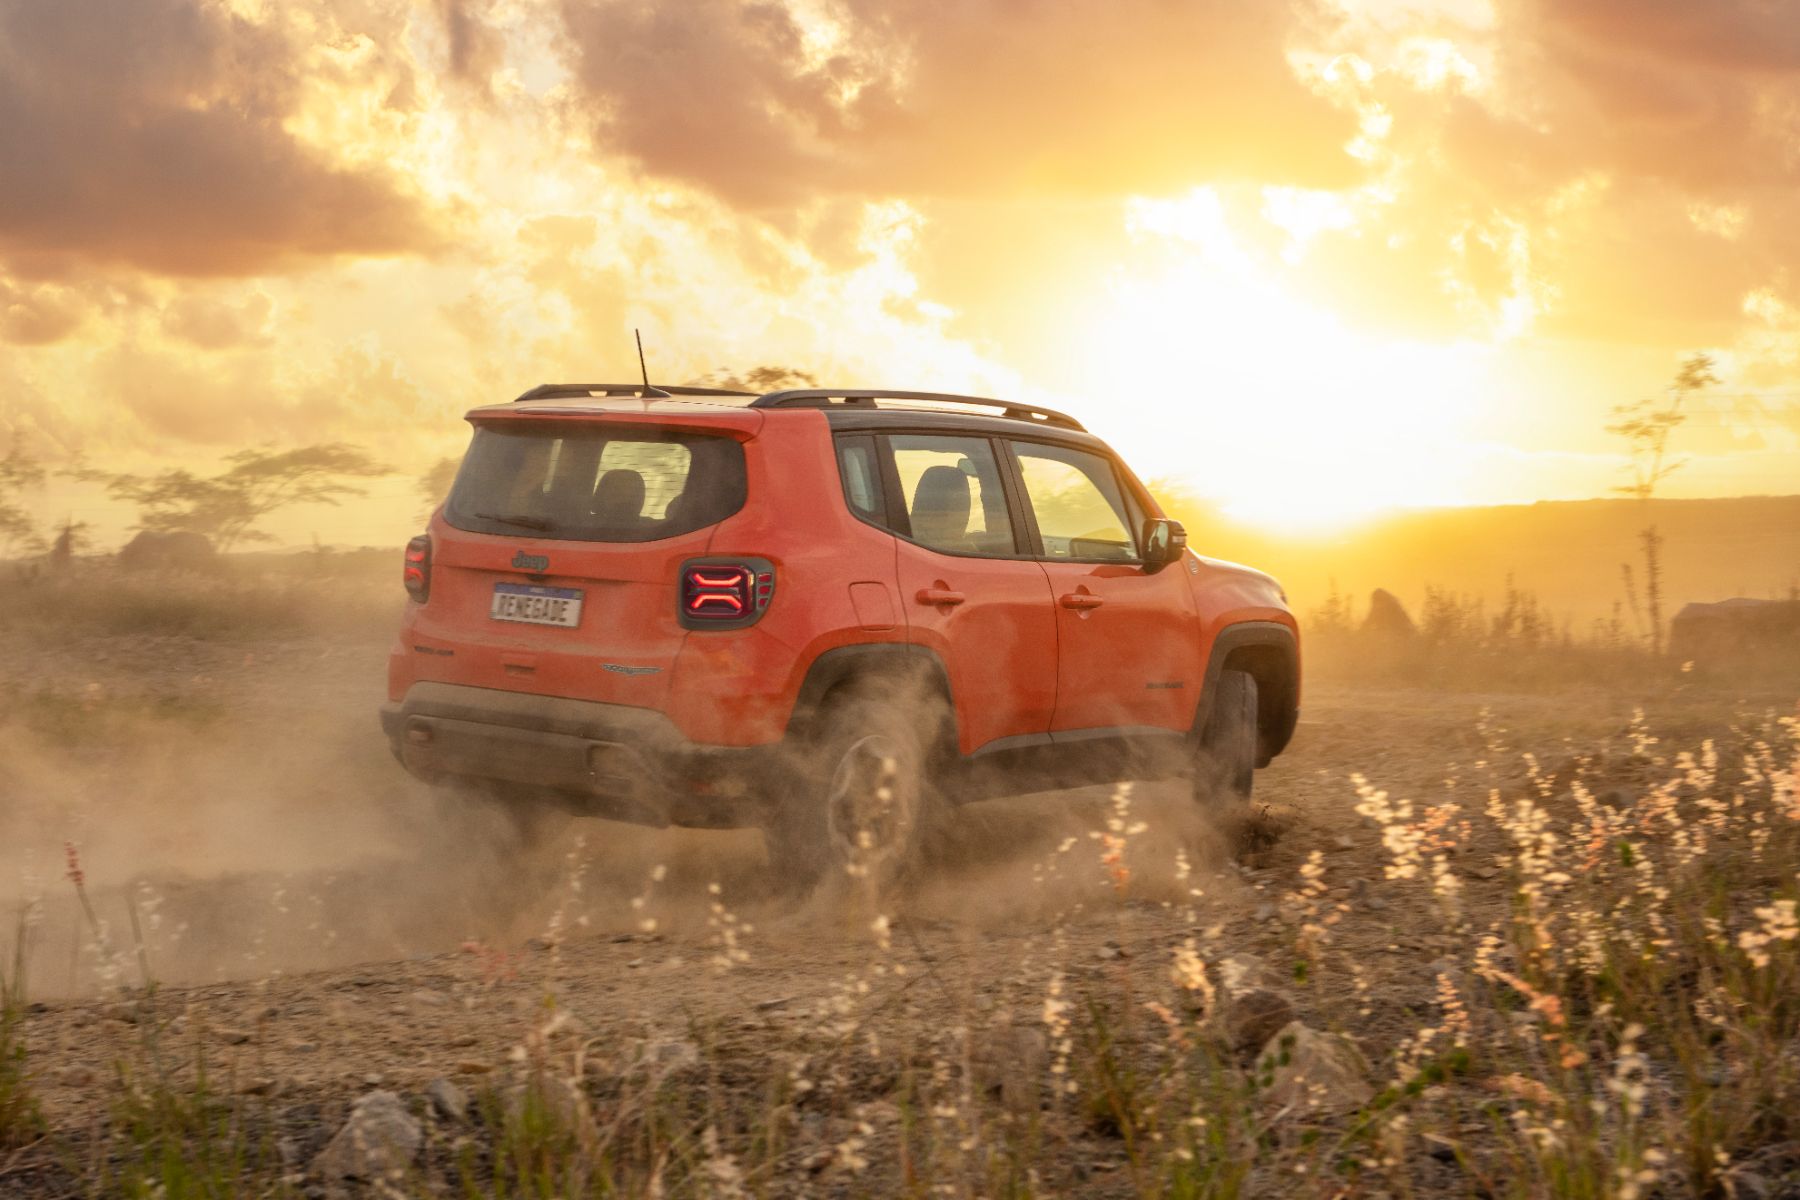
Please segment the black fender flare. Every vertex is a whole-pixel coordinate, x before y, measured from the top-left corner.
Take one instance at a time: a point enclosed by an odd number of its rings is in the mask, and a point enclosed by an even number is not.
[[[909,643],[885,642],[841,646],[824,651],[812,661],[800,686],[788,725],[789,740],[803,739],[811,735],[822,704],[833,689],[862,680],[919,680],[940,694],[945,702],[948,745],[954,750],[958,743],[954,700],[947,669],[940,656],[931,648]]]
[[[1197,708],[1194,727],[1196,737],[1207,724],[1220,673],[1237,660],[1232,669],[1245,669],[1258,680],[1259,767],[1265,766],[1289,745],[1298,721],[1299,685],[1299,650],[1297,634],[1288,626],[1276,621],[1250,620],[1229,624],[1216,635],[1207,662],[1201,697]]]

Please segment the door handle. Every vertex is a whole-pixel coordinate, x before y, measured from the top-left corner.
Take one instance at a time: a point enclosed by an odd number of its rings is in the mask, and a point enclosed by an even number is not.
[[[1081,610],[1088,610],[1100,607],[1104,602],[1102,597],[1087,593],[1073,593],[1063,595],[1060,599],[1060,605],[1068,609]]]
[[[921,604],[930,605],[953,606],[963,604],[966,598],[962,592],[934,587],[919,589],[916,595],[916,601]]]

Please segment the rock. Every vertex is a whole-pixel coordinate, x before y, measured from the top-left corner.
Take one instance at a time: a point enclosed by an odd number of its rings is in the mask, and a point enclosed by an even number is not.
[[[1223,1029],[1233,1049],[1240,1053],[1250,1053],[1264,1046],[1276,1035],[1297,1018],[1292,1002],[1278,992],[1263,988],[1257,988],[1236,994],[1228,993],[1223,1008]]]
[[[1372,912],[1380,912],[1385,911],[1388,907],[1388,902],[1384,899],[1378,896],[1368,896],[1362,902],[1365,908]]]
[[[1292,1021],[1266,1043],[1258,1058],[1259,1068],[1270,1072],[1262,1097],[1269,1105],[1299,1112],[1334,1113],[1354,1109],[1368,1102],[1373,1096],[1368,1062],[1357,1046],[1347,1037],[1317,1031],[1298,1021]]]
[[[1096,949],[1096,957],[1104,961],[1116,960],[1126,956],[1125,952],[1115,943],[1109,941]]]
[[[1456,1143],[1440,1135],[1427,1132],[1422,1134],[1421,1138],[1425,1143],[1432,1158],[1445,1163],[1456,1162],[1458,1155]]]
[[[1014,1113],[1034,1113],[1040,1106],[1042,1081],[1048,1068],[1048,1047],[1045,1034],[1037,1028],[1002,1025],[993,1030],[975,1046],[971,1059],[974,1082],[985,1093],[998,1096],[1006,1107]]]
[[[447,1121],[459,1123],[466,1119],[470,1104],[469,1097],[465,1091],[450,1080],[441,1077],[433,1080],[427,1086],[426,1095],[432,1109],[438,1116]]]
[[[230,1028],[219,1028],[214,1031],[216,1036],[225,1044],[234,1046],[248,1044],[252,1039],[252,1035],[245,1030]]]
[[[1333,838],[1333,847],[1342,851],[1349,851],[1355,849],[1356,844],[1353,838],[1347,835],[1339,835]]]
[[[670,1074],[699,1068],[701,1057],[699,1047],[691,1041],[672,1039],[652,1039],[637,1043],[635,1050],[635,1060],[640,1064],[651,1068],[659,1073]]]
[[[1276,980],[1262,959],[1252,954],[1234,954],[1219,960],[1217,978],[1228,993],[1237,994],[1272,986]]]
[[[489,1073],[494,1069],[492,1064],[476,1060],[459,1060],[455,1065],[454,1069],[457,1074],[472,1075],[485,1074]]]
[[[313,1160],[312,1172],[326,1181],[352,1180],[375,1181],[394,1177],[408,1170],[423,1144],[423,1129],[395,1093],[377,1090],[361,1097],[355,1104],[346,1123]]]
[[[533,1122],[550,1121],[559,1129],[575,1135],[586,1143],[594,1131],[586,1093],[573,1081],[543,1070],[534,1070],[527,1080],[509,1090],[506,1097],[506,1106],[511,1120],[517,1122],[529,1116]]]

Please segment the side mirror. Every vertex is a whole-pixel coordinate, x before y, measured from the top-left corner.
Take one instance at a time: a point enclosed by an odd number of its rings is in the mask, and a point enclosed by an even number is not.
[[[1184,528],[1180,522],[1165,518],[1150,518],[1145,522],[1143,534],[1143,558],[1146,569],[1153,571],[1180,560],[1187,547],[1187,536]]]

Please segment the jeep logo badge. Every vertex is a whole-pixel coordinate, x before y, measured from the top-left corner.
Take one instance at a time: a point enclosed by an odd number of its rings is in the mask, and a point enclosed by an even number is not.
[[[547,570],[549,565],[548,556],[531,555],[519,550],[511,561],[511,565],[515,568],[541,573]]]

